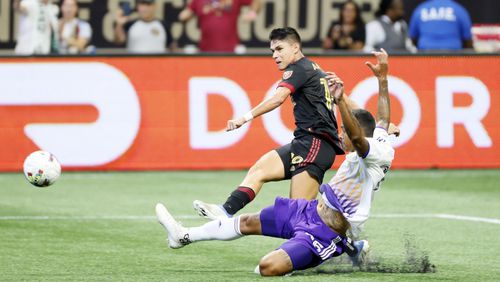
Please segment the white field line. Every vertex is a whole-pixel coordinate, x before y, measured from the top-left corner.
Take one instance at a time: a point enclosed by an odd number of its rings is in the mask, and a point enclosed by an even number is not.
[[[127,216],[122,216],[0,216],[0,220],[156,220],[156,216],[135,216],[131,215]],[[370,216],[374,218],[432,218],[454,220],[465,221],[480,222],[494,224],[500,224],[500,219],[468,216],[447,214],[399,214],[375,214]],[[196,215],[176,215],[175,218],[180,219],[199,219],[200,217]]]

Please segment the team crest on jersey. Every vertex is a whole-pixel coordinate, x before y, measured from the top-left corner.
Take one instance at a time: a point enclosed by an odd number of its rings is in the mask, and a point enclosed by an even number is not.
[[[293,153],[291,153],[291,164],[293,164],[293,165],[302,163],[304,160],[300,155],[296,155]]]
[[[285,71],[282,78],[283,78],[283,80],[289,79],[292,75],[293,73],[293,71],[289,70],[291,71]]]

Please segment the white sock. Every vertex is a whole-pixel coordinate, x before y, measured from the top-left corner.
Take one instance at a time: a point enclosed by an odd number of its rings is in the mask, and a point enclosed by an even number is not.
[[[239,238],[243,236],[239,230],[240,220],[240,216],[237,217],[218,220],[214,220],[205,224],[201,226],[197,227],[188,228],[189,237],[191,241],[218,240],[233,240]]]

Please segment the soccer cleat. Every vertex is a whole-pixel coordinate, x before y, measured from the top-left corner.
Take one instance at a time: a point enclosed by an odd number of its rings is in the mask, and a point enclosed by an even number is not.
[[[213,220],[223,219],[232,217],[232,215],[230,215],[225,211],[223,207],[218,205],[205,203],[201,201],[197,200],[193,201],[193,203],[194,208],[200,216]]]
[[[156,212],[157,218],[160,224],[166,229],[168,238],[167,241],[170,248],[175,249],[181,248],[191,243],[187,229],[177,222],[168,211],[164,205],[160,203],[158,203],[155,208]]]
[[[368,241],[366,240],[362,240],[358,241],[355,241],[353,244],[357,251],[357,254],[354,256],[350,256],[350,258],[353,264],[353,266],[356,266],[360,267],[366,265],[369,251],[370,251],[370,247]]]

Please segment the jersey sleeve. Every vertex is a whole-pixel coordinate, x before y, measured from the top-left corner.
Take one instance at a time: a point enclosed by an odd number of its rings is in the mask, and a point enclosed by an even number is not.
[[[283,74],[282,80],[281,81],[278,85],[278,87],[284,87],[288,88],[291,92],[292,95],[297,89],[301,87],[306,83],[307,79],[306,71],[302,68],[299,66],[295,64],[293,64],[288,67]]]

